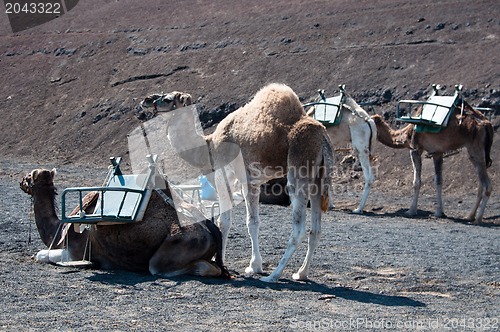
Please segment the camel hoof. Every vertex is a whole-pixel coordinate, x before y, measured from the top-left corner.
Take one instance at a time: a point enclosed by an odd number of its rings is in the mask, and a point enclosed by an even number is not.
[[[482,218],[478,218],[474,220],[474,224],[477,225],[482,225],[483,223]]]
[[[446,215],[442,212],[436,212],[435,214],[434,212],[434,217],[439,218],[446,218]]]
[[[302,276],[298,273],[294,273],[292,276],[293,279],[299,281],[303,281],[308,280],[308,279],[307,275],[303,276]]]
[[[358,208],[354,210],[353,209],[352,213],[361,215],[363,214],[363,210]]]
[[[259,274],[263,273],[263,272],[262,268],[254,268],[249,266],[245,269],[245,273],[251,275],[255,274]]]
[[[268,283],[275,283],[279,280],[276,278],[271,276],[271,275],[269,276],[268,276],[260,278],[261,281]]]
[[[405,214],[409,217],[413,217],[417,215],[417,211],[413,210],[408,210]]]
[[[477,222],[477,220],[475,220],[475,215],[469,215],[466,217],[466,221],[467,220],[472,222],[473,221]]]

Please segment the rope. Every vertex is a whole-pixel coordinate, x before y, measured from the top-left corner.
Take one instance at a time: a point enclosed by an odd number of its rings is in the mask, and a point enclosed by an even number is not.
[[[164,201],[166,203],[173,207],[175,210],[175,205],[173,199],[171,198],[167,195],[160,189],[158,188],[154,188],[155,191]]]
[[[29,214],[29,220],[28,218],[29,226],[28,243],[28,245],[29,247],[32,243],[32,224],[30,220],[31,214],[34,213],[34,199],[32,195],[31,197],[31,206],[32,208],[30,213]]]
[[[461,101],[462,99],[461,111],[459,123],[459,125],[461,125],[463,120],[464,108],[464,99],[462,96]]]
[[[88,235],[84,251],[83,255],[82,260],[85,260],[85,258],[87,254],[87,248],[88,250],[88,260],[90,263],[91,259],[91,247],[90,234],[90,230]]]

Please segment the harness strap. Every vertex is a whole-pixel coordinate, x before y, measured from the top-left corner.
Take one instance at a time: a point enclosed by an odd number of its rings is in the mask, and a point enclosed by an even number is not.
[[[164,200],[164,202],[168,204],[175,209],[175,205],[173,199],[164,193],[161,189],[157,188],[154,188],[155,192]]]

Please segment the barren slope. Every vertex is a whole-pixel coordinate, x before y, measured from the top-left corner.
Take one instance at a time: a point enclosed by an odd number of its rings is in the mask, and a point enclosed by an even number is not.
[[[499,105],[500,77],[498,63],[500,28],[500,9],[496,1],[405,1],[391,0],[369,1],[244,1],[236,7],[233,1],[182,1],[182,8],[176,1],[82,1],[71,11],[60,18],[38,27],[14,35],[10,30],[5,14],[0,14],[0,65],[3,82],[0,86],[1,156],[27,159],[44,163],[101,163],[111,155],[127,156],[126,134],[141,123],[137,113],[138,99],[151,91],[187,90],[208,110],[242,105],[264,84],[274,81],[288,83],[305,102],[314,98],[318,87],[333,95],[339,83],[346,83],[348,90],[358,100],[378,103],[372,110],[379,112],[394,112],[397,99],[423,98],[433,82],[450,87],[457,83],[463,84],[470,102],[475,105]],[[394,187],[393,179],[399,178],[404,185],[412,180],[407,152],[377,147],[385,189]],[[457,181],[451,192],[469,191],[475,183],[471,168],[462,169],[468,160],[463,153],[446,161],[445,181]],[[497,178],[499,168],[495,156],[498,150],[498,136],[493,147],[494,165],[491,172]]]

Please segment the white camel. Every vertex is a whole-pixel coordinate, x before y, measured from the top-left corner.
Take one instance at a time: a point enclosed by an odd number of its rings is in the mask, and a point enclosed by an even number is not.
[[[339,123],[334,125],[329,125],[329,121],[320,121],[326,125],[328,134],[334,147],[345,146],[351,144],[355,155],[357,155],[364,175],[364,188],[360,205],[352,212],[362,214],[366,203],[374,177],[373,171],[370,162],[371,151],[376,142],[377,134],[377,127],[366,111],[356,103],[356,101],[345,92],[345,86],[341,84],[340,89],[341,95],[337,99],[338,105],[328,105],[332,107],[338,107],[338,115]],[[324,107],[320,104],[330,99],[324,98],[324,93],[321,89],[320,93],[322,101],[305,105],[316,105],[309,110],[307,114],[321,120],[325,114],[319,114]],[[333,195],[330,193],[329,209],[333,208]]]
[[[309,233],[308,250],[303,264],[293,278],[297,280],[307,279],[313,253],[318,243],[321,230],[321,213],[327,209],[333,159],[333,153],[326,129],[317,121],[307,116],[296,94],[286,85],[274,83],[266,86],[259,91],[248,104],[232,113],[221,121],[213,133],[207,136],[200,136],[194,129],[198,120],[195,108],[191,106],[193,112],[189,112],[190,107],[172,113],[168,126],[168,136],[173,147],[178,149],[182,158],[206,172],[215,171],[215,183],[219,196],[221,208],[219,223],[223,237],[223,258],[225,253],[232,216],[232,197],[226,179],[226,173],[233,174],[244,187],[243,191],[247,212],[247,225],[252,247],[252,257],[245,273],[262,273],[262,259],[259,249],[258,233],[259,229],[259,194],[261,185],[269,180],[287,175],[287,187],[291,197],[293,229],[285,252],[276,269],[268,276],[260,279],[267,282],[277,282],[288,261],[305,235],[305,222],[307,201],[311,201],[312,226]],[[145,98],[141,106],[170,110],[174,99],[153,95]]]

